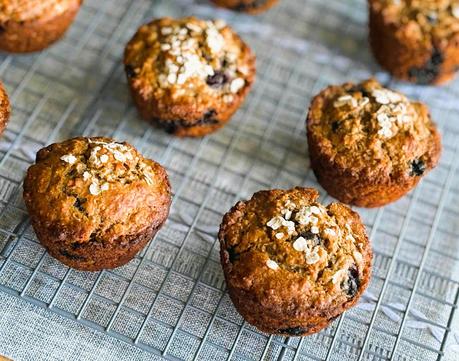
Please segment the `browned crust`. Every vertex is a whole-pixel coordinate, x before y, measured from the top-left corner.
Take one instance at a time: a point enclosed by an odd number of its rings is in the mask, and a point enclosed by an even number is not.
[[[6,127],[9,119],[11,110],[10,105],[9,99],[5,89],[2,83],[0,81],[0,135],[2,134]]]
[[[96,240],[90,243],[82,244],[75,248],[68,244],[64,243],[56,243],[55,239],[61,237],[57,234],[63,231],[57,228],[51,230],[47,229],[47,225],[39,221],[37,217],[33,217],[31,220],[34,230],[41,243],[50,254],[52,256],[67,266],[78,270],[95,272],[105,269],[113,269],[124,265],[133,259],[137,253],[141,251],[152,238],[153,238],[164,222],[150,227],[134,235],[120,237],[111,242],[107,242]],[[66,233],[64,237],[71,238],[75,236],[70,233]]]
[[[44,49],[61,38],[72,23],[81,5],[81,1],[75,1],[67,10],[57,16],[51,17],[47,16],[42,18],[37,18],[20,22],[8,21],[0,23],[0,49],[4,51],[15,53],[25,53],[39,51]]]
[[[269,9],[277,4],[278,0],[265,0],[262,4],[258,4],[254,6],[251,6],[252,4],[257,2],[257,0],[210,0],[218,6],[226,8],[231,10],[243,12],[254,15],[259,14]]]
[[[256,57],[244,41],[234,32],[234,38],[239,44],[242,50],[244,61],[248,64],[249,72],[244,78],[246,85],[233,95],[233,101],[227,104],[221,101],[220,106],[214,107],[212,109],[204,108],[195,104],[193,106],[177,104],[168,104],[162,99],[156,99],[151,93],[145,92],[142,86],[132,78],[127,76],[130,92],[140,115],[143,119],[161,128],[168,129],[174,121],[179,120],[184,122],[187,126],[176,126],[170,133],[176,136],[183,137],[200,137],[212,133],[225,125],[239,108],[250,91],[255,80],[256,70]],[[200,124],[208,112],[215,113],[211,118],[213,122],[209,124]],[[127,65],[127,55],[129,42],[124,55],[124,64]],[[131,41],[135,39],[135,34]]]
[[[232,274],[233,265],[230,261],[228,249],[228,237],[234,236],[229,228],[240,221],[245,215],[246,202],[240,201],[223,217],[218,236],[220,243],[220,258],[229,294],[234,306],[247,322],[258,328],[261,332],[289,336],[304,336],[316,333],[327,326],[343,312],[356,304],[370,282],[371,276],[371,265],[373,256],[369,240],[359,215],[343,204],[333,203],[328,207],[333,207],[343,213],[365,240],[365,247],[363,258],[366,266],[362,271],[360,278],[360,283],[358,291],[353,298],[344,303],[336,305],[329,303],[326,308],[305,306],[301,301],[301,295],[287,290],[281,294],[277,293],[274,296],[270,289],[262,292],[251,289],[247,290],[244,280],[234,278]],[[280,298],[290,302],[287,307],[281,307],[268,301]],[[315,189],[304,188],[306,192],[310,191],[312,200],[319,196]],[[276,192],[280,190],[259,191],[253,195],[252,199],[264,193]],[[267,300],[262,306],[258,295],[263,292]],[[287,331],[294,328],[294,333]]]
[[[340,164],[336,163],[323,148],[320,139],[315,137],[310,127],[319,120],[313,118],[314,110],[321,107],[325,99],[335,92],[338,87],[332,86],[327,88],[313,98],[306,121],[309,155],[311,162],[311,166],[321,186],[333,197],[344,203],[370,208],[383,206],[397,200],[411,190],[418,184],[420,177],[412,177],[406,174],[393,174],[389,175],[370,171],[364,169],[358,172],[352,169],[343,168]],[[436,166],[441,154],[441,137],[435,126],[431,121],[429,128],[432,135],[429,149],[423,158],[425,162],[425,174]],[[430,116],[426,106],[422,107],[425,116]]]
[[[438,68],[438,74],[428,83],[440,85],[450,80],[454,77],[459,65],[459,33],[448,41],[435,39],[432,41],[421,41],[411,34],[408,26],[401,28],[392,23],[388,23],[382,12],[375,9],[375,4],[379,0],[369,0],[369,40],[372,51],[377,62],[386,70],[394,76],[405,81],[418,82],[416,78],[409,71],[414,68],[423,68],[429,61],[433,54],[435,49],[440,52],[443,58],[443,62]]]
[[[51,255],[68,266],[79,270],[96,271],[118,267],[130,261],[148,242],[164,224],[168,216],[171,202],[170,193],[170,184],[165,169],[153,161],[148,160],[155,172],[155,188],[151,189],[148,185],[141,183],[132,186],[128,184],[120,187],[113,193],[103,193],[90,199],[90,195],[85,193],[66,195],[60,180],[68,177],[66,170],[59,167],[55,162],[61,154],[73,151],[81,145],[84,138],[75,138],[64,142],[54,144],[40,150],[37,154],[36,164],[28,169],[24,182],[24,200],[31,219],[31,223],[39,241]],[[86,198],[88,203],[84,216],[79,218],[65,205],[68,201],[73,205],[73,198]],[[98,140],[110,141],[108,138],[92,138]]]

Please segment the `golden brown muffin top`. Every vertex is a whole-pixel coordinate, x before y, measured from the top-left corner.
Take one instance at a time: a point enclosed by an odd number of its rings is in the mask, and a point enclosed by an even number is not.
[[[162,18],[154,21],[141,27],[127,46],[125,53],[125,64],[127,73],[133,84],[134,88],[141,89],[142,95],[147,98],[153,96],[158,99],[165,97],[173,104],[179,104],[193,109],[201,106],[218,109],[214,103],[232,103],[238,93],[242,93],[244,88],[250,86],[254,70],[254,58],[250,50],[242,41],[234,31],[221,20],[209,21],[200,20],[194,17],[187,17],[182,19]]]
[[[59,15],[68,10],[68,9],[81,4],[82,0],[0,0],[0,22],[15,21],[15,22],[33,20],[41,18],[45,19]]]
[[[437,132],[426,106],[418,102],[412,102],[400,93],[385,88],[374,79],[369,79],[359,84],[347,83],[341,86],[330,86],[313,99],[308,118],[308,132],[311,138],[337,167],[348,170],[349,172],[376,175],[387,178],[421,175],[427,169],[431,169],[437,162],[440,150],[436,149]]]
[[[1,134],[6,126],[9,119],[11,109],[10,108],[10,104],[8,96],[4,87],[2,83],[0,81],[0,134]]]
[[[370,0],[372,8],[382,12],[388,21],[399,26],[406,26],[411,37],[423,38],[424,37],[431,38],[432,36],[440,39],[447,38],[459,34],[459,0]]]
[[[165,171],[159,164],[142,156],[137,150],[127,143],[119,143],[107,138],[84,138],[80,137],[51,145],[38,151],[36,163],[29,168],[24,184],[24,197],[31,216],[47,224],[55,225],[58,230],[67,229],[72,238],[71,241],[86,242],[95,237],[102,239],[115,239],[120,236],[134,234],[156,222],[162,223],[169,208],[170,188]]]
[[[238,203],[224,218],[219,235],[222,250],[227,252],[230,267],[228,277],[233,287],[240,287],[258,295],[260,299],[269,298],[275,303],[289,301],[288,294],[303,305],[320,303],[329,308],[345,302],[357,294],[362,280],[367,281],[371,259],[371,251],[366,233],[358,215],[345,205],[338,203],[333,203],[325,207],[318,202],[318,192],[310,188],[295,188],[291,190],[274,190],[257,192],[249,201]]]

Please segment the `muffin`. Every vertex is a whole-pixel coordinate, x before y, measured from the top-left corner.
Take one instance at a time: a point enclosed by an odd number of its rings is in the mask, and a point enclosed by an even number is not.
[[[0,81],[0,135],[2,134],[6,127],[10,116],[10,104],[8,96],[4,87],[2,83]]]
[[[369,0],[370,23],[370,43],[375,57],[379,64],[397,78],[421,84],[440,84],[452,78],[459,65],[459,2],[455,0]]]
[[[133,98],[142,117],[165,129],[169,133],[180,136],[202,136],[212,132],[224,125],[238,108],[251,88],[255,74],[255,58],[251,51],[235,32],[222,21],[205,21],[192,17],[179,19],[161,18],[141,27],[127,45],[124,58],[125,69]]]
[[[236,11],[242,12],[246,12],[252,14],[256,14],[264,11],[270,8],[276,4],[279,0],[212,0],[216,5]]]
[[[295,188],[290,190],[268,190],[255,193],[250,200],[238,203],[224,216],[219,233],[221,261],[229,294],[236,308],[246,321],[266,333],[290,336],[301,336],[318,332],[344,311],[355,305],[370,281],[372,253],[369,241],[359,215],[343,204],[333,203],[325,207],[318,202],[319,193],[313,188]]]
[[[118,267],[127,263],[139,252],[156,233],[164,223],[168,215],[171,199],[169,181],[165,170],[157,163],[144,157],[129,144],[116,142],[108,138],[84,138],[80,137],[53,144],[37,152],[36,163],[28,169],[24,182],[24,200],[30,216],[32,225],[39,241],[51,255],[66,265],[79,270],[96,271]]]
[[[21,53],[37,51],[44,49],[57,40],[62,36],[73,21],[81,5],[83,0],[4,0],[0,2],[0,50],[17,53]]]
[[[421,178],[437,165],[441,151],[440,135],[431,119],[428,108],[423,103],[410,101],[402,94],[385,88],[373,78],[356,85],[349,83],[339,86],[329,86],[313,99],[307,119],[307,132],[309,152],[312,168],[320,184],[334,197],[343,202],[364,207],[377,207],[395,201],[416,186]]]

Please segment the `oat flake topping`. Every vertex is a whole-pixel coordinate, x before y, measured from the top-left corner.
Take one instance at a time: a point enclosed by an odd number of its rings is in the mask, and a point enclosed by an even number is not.
[[[245,87],[246,83],[244,77],[249,71],[245,64],[240,64],[238,59],[241,50],[232,37],[229,29],[222,20],[205,21],[190,17],[177,20],[168,19],[143,26],[140,31],[149,29],[150,39],[143,46],[152,47],[144,51],[149,57],[143,61],[142,68],[134,67],[134,73],[150,72],[152,66],[156,69],[156,78],[160,88],[171,90],[175,95],[179,96],[191,91],[199,91],[200,87],[204,86],[206,92],[218,93],[226,103],[232,102],[235,94]],[[133,59],[137,64],[139,59]]]
[[[298,252],[303,252],[307,264],[312,266],[327,256],[327,251],[319,239],[325,239],[334,240],[339,235],[356,244],[356,241],[352,234],[352,229],[347,224],[344,233],[339,229],[333,218],[329,215],[324,207],[319,204],[315,204],[308,206],[297,207],[294,203],[288,200],[280,211],[282,215],[278,215],[270,219],[266,225],[273,230],[281,230],[284,232],[275,232],[275,239],[282,239],[287,236],[292,238],[285,241],[291,241],[293,249]],[[295,221],[289,221],[285,219],[285,215],[289,215]],[[356,252],[360,256],[358,260],[362,261],[362,257],[360,253]],[[268,263],[273,266],[272,260],[268,260]],[[273,269],[278,269],[273,267],[267,266]]]
[[[90,194],[96,196],[105,191],[109,191],[111,184],[118,183],[125,184],[130,183],[140,178],[149,185],[153,185],[153,175],[151,167],[143,159],[138,156],[133,148],[127,145],[121,143],[113,142],[98,141],[87,138],[89,156],[68,154],[62,156],[60,159],[73,167],[77,173],[77,177],[82,179],[87,185]]]

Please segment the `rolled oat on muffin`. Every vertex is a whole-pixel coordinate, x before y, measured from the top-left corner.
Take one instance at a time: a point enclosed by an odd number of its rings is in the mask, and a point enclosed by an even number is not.
[[[364,207],[376,207],[385,205],[398,199],[415,187],[421,178],[437,165],[441,152],[441,141],[436,126],[431,119],[428,108],[420,102],[411,101],[403,94],[385,88],[374,79],[370,79],[358,84],[348,83],[338,86],[330,86],[313,98],[307,118],[307,132],[309,152],[312,168],[319,182],[328,193],[342,202]]]
[[[24,53],[42,50],[61,38],[73,21],[82,3],[82,0],[3,0],[0,4],[0,50],[16,53]]]
[[[455,0],[369,0],[370,23],[370,43],[375,57],[379,64],[397,78],[421,84],[438,84],[446,82],[453,77],[459,66],[459,1]]]
[[[127,263],[140,251],[162,226],[167,218],[171,201],[170,186],[166,172],[160,165],[152,160],[144,158],[137,150],[127,143],[120,143],[108,138],[97,137],[89,138],[80,137],[53,144],[40,150],[37,154],[36,163],[29,168],[24,183],[24,200],[38,239],[51,255],[66,265],[79,270],[96,271],[118,267]]]
[[[230,297],[238,311],[245,320],[263,332],[288,336],[304,336],[320,331],[344,311],[354,306],[370,282],[372,252],[365,228],[357,214],[343,204],[335,203],[325,206],[318,202],[319,193],[313,188],[297,188],[287,190],[268,190],[255,193],[250,200],[238,202],[223,218],[219,234],[221,261]]]
[[[231,28],[221,21],[206,21],[191,17],[181,19],[161,18],[140,27],[126,47],[124,61],[127,78],[135,104],[143,118],[163,128],[169,133],[180,136],[202,136],[212,132],[223,126],[240,106],[251,88],[255,75],[255,57],[249,48]]]

